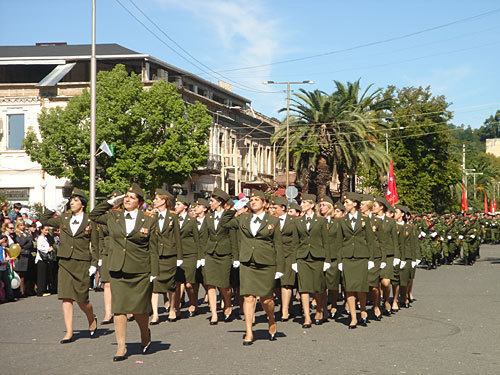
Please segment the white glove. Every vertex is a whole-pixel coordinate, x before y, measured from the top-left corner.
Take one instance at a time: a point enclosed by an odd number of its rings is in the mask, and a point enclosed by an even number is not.
[[[401,261],[400,265],[400,269],[404,269],[405,265],[406,265],[406,261]]]
[[[484,224],[488,225],[490,223],[487,222]]]
[[[426,237],[426,233],[422,231],[420,234],[420,237]]]
[[[435,233],[434,231],[431,235],[432,238],[435,238],[437,235],[436,231]]]
[[[338,263],[338,270],[342,272],[343,270],[343,264],[342,263]]]
[[[36,227],[39,228],[43,226],[41,222],[39,221],[36,222]]]
[[[297,263],[293,263],[291,266],[292,270],[298,273],[298,270]]]
[[[240,262],[238,261],[233,261],[233,268],[238,268],[240,266]]]
[[[102,259],[99,259],[98,262],[98,266],[101,267],[102,265]]]
[[[373,261],[368,261],[368,270],[372,270],[370,269],[374,268],[375,265]]]
[[[451,236],[447,236],[448,240],[451,240],[453,238]]]
[[[473,239],[475,238],[475,235],[473,235],[469,236]]]
[[[416,261],[416,265],[419,265],[421,263],[421,259],[417,259]]]
[[[460,236],[457,238],[462,239],[464,238],[463,235],[458,235]]]
[[[440,240],[440,241],[444,241],[444,239],[441,235]]]
[[[115,206],[122,203],[125,196],[126,195],[121,195],[107,201],[107,203],[113,206]]]
[[[183,260],[178,259],[176,263],[177,267],[179,267],[183,264]]]
[[[156,276],[150,276],[150,283],[154,281],[152,280],[154,280],[158,277]]]
[[[276,272],[275,275],[275,279],[278,279],[282,277],[283,275],[284,277],[284,274],[280,272]]]
[[[380,269],[384,269],[386,266],[386,262],[381,262]]]
[[[331,264],[326,262],[324,262],[323,271],[324,272],[326,272],[331,266]]]
[[[201,260],[197,260],[196,267],[196,268],[200,268],[201,266]]]
[[[395,267],[400,263],[400,259],[398,258],[394,258],[393,262],[393,266]]]
[[[90,266],[89,271],[89,276],[91,276],[95,274],[97,270],[98,269],[94,266]]]
[[[66,205],[69,201],[69,200],[65,198],[57,205],[54,211],[57,211],[61,213],[63,212]]]
[[[203,268],[205,265],[205,259],[203,258],[204,259],[200,259],[200,263]]]

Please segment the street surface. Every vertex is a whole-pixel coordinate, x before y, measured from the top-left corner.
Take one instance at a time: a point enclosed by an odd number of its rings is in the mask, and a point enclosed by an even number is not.
[[[98,339],[89,339],[86,319],[75,303],[75,342],[64,345],[58,344],[64,333],[61,305],[56,296],[27,298],[14,303],[0,305],[0,371],[1,375],[16,374],[213,374],[417,374],[500,374],[500,246],[482,245],[481,258],[474,266],[442,266],[432,271],[417,269],[414,292],[417,300],[410,309],[403,309],[395,315],[353,330],[347,330],[348,319],[328,323],[305,330],[296,322],[278,323],[278,340],[274,342],[267,341],[267,325],[262,311],[258,312],[254,335],[256,340],[251,347],[241,346],[245,322],[237,320],[209,327],[207,313],[170,323],[166,321],[166,314],[160,315],[161,325],[151,327],[153,341],[151,355],[141,355],[139,331],[135,322],[128,322],[127,343],[129,357],[126,361],[114,363],[115,341],[113,326],[100,326]],[[99,322],[103,317],[103,294],[91,291],[90,296]],[[202,312],[209,309],[203,304]]]

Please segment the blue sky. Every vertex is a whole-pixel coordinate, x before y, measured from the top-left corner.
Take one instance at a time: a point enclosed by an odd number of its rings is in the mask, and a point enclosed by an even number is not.
[[[500,107],[500,2],[492,0],[418,1],[319,1],[167,0],[133,0],[164,32],[198,60],[224,77],[216,76],[222,80],[233,80],[233,91],[250,99],[255,109],[267,115],[279,117],[277,110],[285,105],[284,87],[262,85],[263,80],[293,81],[314,80],[315,84],[302,87],[332,92],[334,79],[344,82],[361,79],[362,88],[373,83],[374,87],[430,85],[433,94],[446,96],[454,113],[454,123],[477,127]],[[63,41],[73,44],[90,43],[91,0],[11,1],[1,0],[0,10],[4,16],[0,25],[0,45],[32,45],[38,42]],[[149,54],[215,82],[215,74],[207,75],[196,61],[192,66],[145,29],[120,6],[119,1],[157,33],[161,39],[182,54],[178,48],[145,19],[129,0],[97,0],[97,43],[117,43],[136,51]],[[290,63],[276,62],[347,49],[428,29],[497,9],[494,13],[398,40]],[[226,70],[262,65],[258,68],[228,71]]]

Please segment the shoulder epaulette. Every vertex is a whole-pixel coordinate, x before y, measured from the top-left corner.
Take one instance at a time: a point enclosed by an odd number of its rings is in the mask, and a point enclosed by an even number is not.
[[[111,211],[122,212],[123,210],[124,209],[118,208],[115,209],[114,207],[112,210],[111,208]]]
[[[155,216],[154,214],[146,212],[143,212],[144,216],[151,217],[149,218],[154,218]]]

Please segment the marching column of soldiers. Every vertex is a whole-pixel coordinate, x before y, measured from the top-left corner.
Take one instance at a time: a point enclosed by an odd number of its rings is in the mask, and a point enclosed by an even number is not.
[[[173,322],[182,318],[181,309],[187,307],[184,317],[192,318],[200,313],[199,303],[208,303],[210,314],[209,325],[244,319],[245,331],[243,346],[252,345],[256,310],[259,302],[268,319],[268,340],[277,341],[278,322],[299,322],[305,330],[329,322],[346,322],[349,329],[367,326],[368,321],[378,321],[412,305],[415,299],[412,293],[417,266],[433,269],[442,264],[460,263],[471,266],[478,257],[481,242],[499,243],[500,239],[500,222],[492,215],[456,215],[414,214],[404,205],[391,205],[385,198],[350,192],[334,203],[330,197],[301,194],[301,204],[291,203],[284,197],[270,196],[259,190],[252,190],[251,196],[235,203],[226,192],[216,189],[209,198],[193,202],[181,195],[175,197],[164,189],[156,189],[152,207],[146,208],[144,190],[133,184],[125,194],[116,191],[89,214],[85,213],[88,199],[84,192],[74,188],[70,200],[70,211],[62,214],[47,209],[41,218],[42,224],[60,228],[59,271],[58,296],[62,303],[66,333],[60,342],[66,344],[73,342],[73,301],[77,303],[88,319],[90,338],[98,337],[97,317],[89,300],[89,278],[99,270],[104,286],[104,318],[100,325],[114,324],[117,346],[113,361],[127,360],[126,339],[126,322],[135,320],[140,329],[142,354],[149,353],[152,341],[152,327],[160,323],[158,304],[161,296],[168,315],[167,322]],[[189,302],[183,303],[185,293]]]

